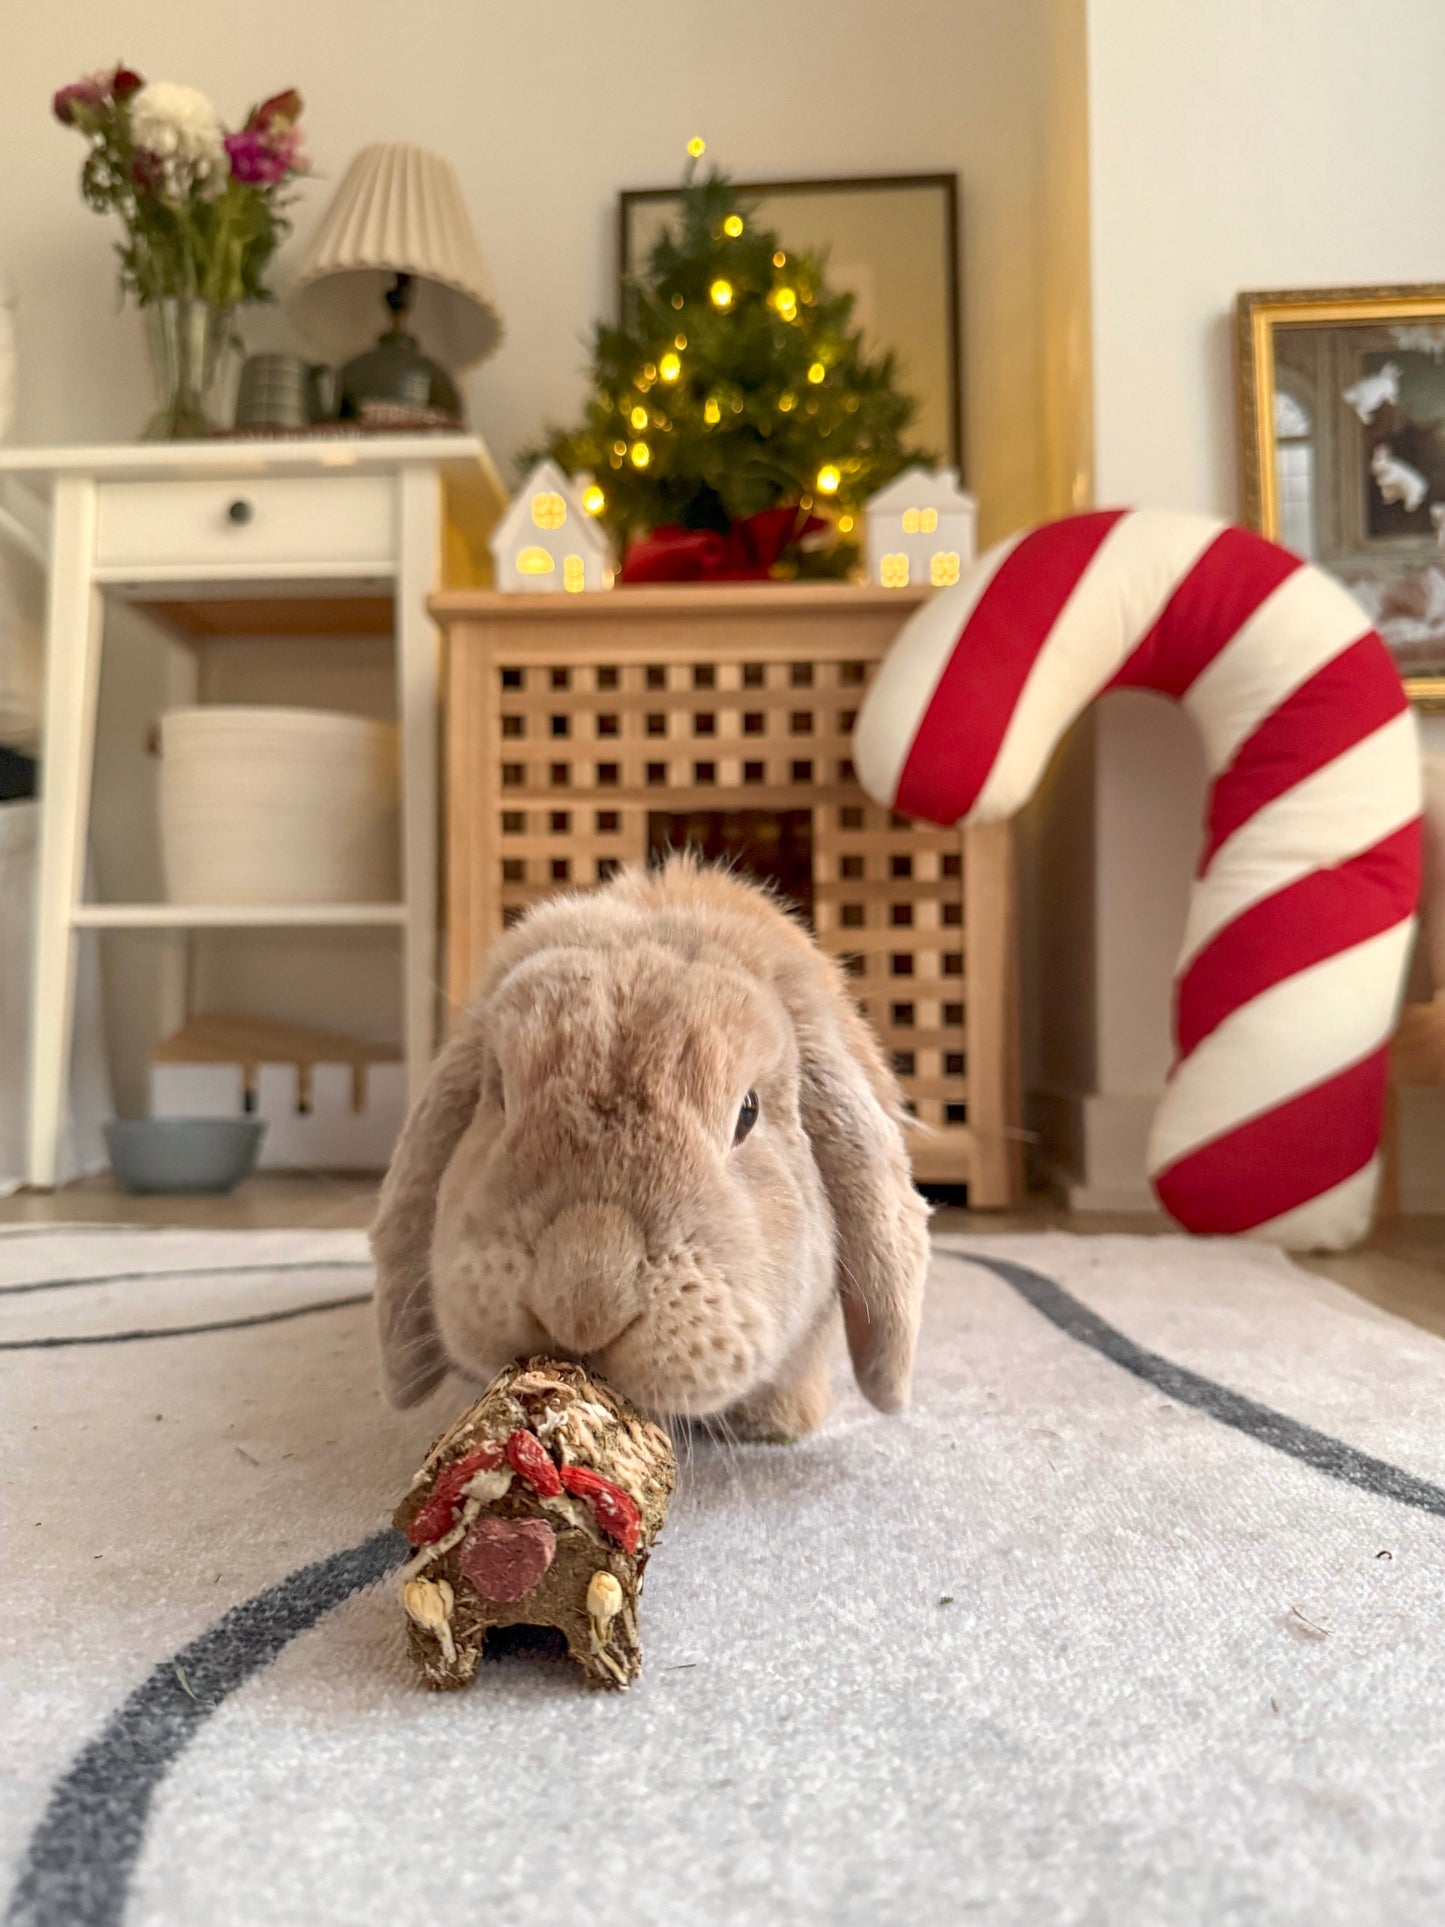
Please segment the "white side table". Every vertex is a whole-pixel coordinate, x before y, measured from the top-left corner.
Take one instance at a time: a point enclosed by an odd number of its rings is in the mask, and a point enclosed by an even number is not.
[[[484,445],[472,436],[411,437],[0,450],[0,474],[50,503],[41,842],[32,1002],[28,1179],[34,1186],[53,1186],[69,1066],[78,930],[397,926],[404,942],[403,1041],[411,1093],[419,1091],[434,1047],[436,1010],[439,642],[425,600],[445,580],[444,552],[482,560],[485,536],[506,498]],[[344,634],[348,605],[374,613],[381,598],[392,599],[402,763],[402,899],[396,903],[262,906],[86,903],[83,887],[105,604],[111,594],[153,607],[183,629],[193,618],[196,633],[247,633],[247,606],[267,605],[266,628],[277,633],[277,610],[293,611],[303,634],[311,612]]]

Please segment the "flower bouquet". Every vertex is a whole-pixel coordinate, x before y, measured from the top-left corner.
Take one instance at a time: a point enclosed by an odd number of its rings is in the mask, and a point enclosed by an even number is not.
[[[272,255],[290,230],[288,187],[305,168],[298,123],[303,103],[295,89],[277,94],[252,110],[242,128],[227,133],[208,97],[197,89],[163,81],[149,82],[120,65],[65,86],[53,98],[55,116],[90,143],[80,177],[83,197],[96,212],[120,214],[125,238],[118,246],[121,290],[146,310],[162,407],[145,431],[150,438],[198,437],[215,432],[205,402],[229,340],[233,311],[239,304],[272,299],[263,279]]]

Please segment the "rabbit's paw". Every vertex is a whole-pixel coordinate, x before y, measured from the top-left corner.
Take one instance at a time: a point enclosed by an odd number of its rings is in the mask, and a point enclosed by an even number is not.
[[[833,1397],[831,1377],[825,1365],[820,1364],[805,1374],[789,1378],[759,1390],[730,1410],[727,1416],[730,1429],[737,1438],[754,1443],[791,1444],[819,1427],[829,1415]]]

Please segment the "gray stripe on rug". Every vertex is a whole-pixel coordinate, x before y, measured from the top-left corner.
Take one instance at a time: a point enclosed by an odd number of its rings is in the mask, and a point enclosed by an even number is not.
[[[23,1340],[0,1341],[0,1352],[18,1352],[133,1343],[265,1326],[321,1312],[371,1303],[373,1294],[368,1292],[294,1306],[274,1312],[242,1316],[237,1318],[177,1327],[150,1328],[100,1334],[43,1337]]]
[[[1172,1398],[1342,1483],[1440,1517],[1445,1517],[1445,1491],[1389,1462],[1374,1457],[1142,1347],[1045,1276],[1016,1263],[935,1247],[936,1255],[985,1269],[1008,1285],[1059,1330]]]
[[[52,1290],[136,1282],[153,1284],[160,1281],[204,1277],[263,1275],[317,1271],[362,1270],[371,1271],[374,1267],[369,1259],[339,1260],[258,1261],[249,1265],[194,1266],[97,1274],[0,1284],[0,1296],[17,1295]]]
[[[120,1927],[126,1909],[131,1875],[141,1850],[154,1793],[201,1726],[224,1701],[332,1609],[397,1566],[408,1550],[402,1534],[390,1529],[299,1572],[229,1611],[214,1627],[153,1670],[59,1782],[28,1849],[21,1875],[4,1918],[8,1927]]]

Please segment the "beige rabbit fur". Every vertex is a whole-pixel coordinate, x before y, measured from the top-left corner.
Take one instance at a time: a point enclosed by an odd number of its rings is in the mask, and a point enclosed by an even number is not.
[[[508,932],[492,950],[477,996],[442,1053],[397,1147],[372,1231],[384,1365],[390,1396],[404,1406],[425,1396],[451,1366],[480,1381],[520,1355],[551,1350],[577,1355],[656,1415],[722,1415],[752,1435],[798,1434],[819,1425],[831,1404],[830,1361],[841,1311],[857,1379],[870,1401],[889,1412],[906,1404],[927,1259],[926,1207],[911,1184],[898,1088],[838,969],[765,892],[733,875],[678,857],[656,872],[625,872],[600,891],[548,900]],[[760,1105],[755,1127],[735,1143],[740,1107],[751,1091]]]

